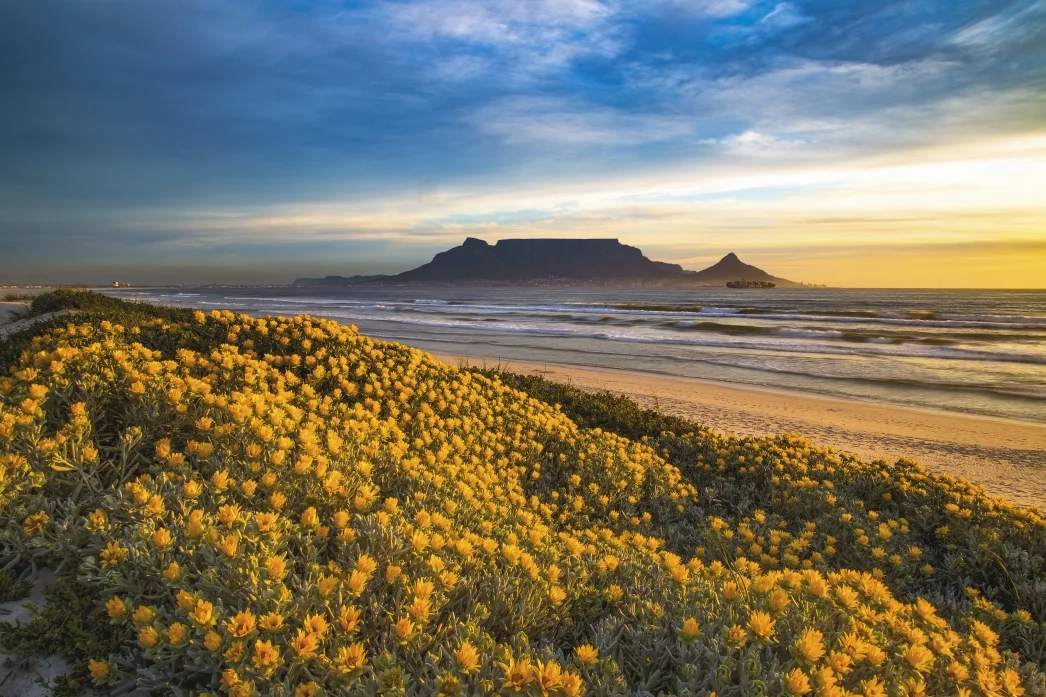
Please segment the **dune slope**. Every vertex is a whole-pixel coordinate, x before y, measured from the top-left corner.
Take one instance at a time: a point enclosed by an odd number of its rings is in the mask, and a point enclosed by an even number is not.
[[[156,318],[111,308],[55,319],[7,348],[8,377],[0,378],[0,538],[6,563],[76,569],[85,593],[94,595],[107,627],[124,632],[122,648],[81,664],[98,685],[231,694],[317,694],[355,688],[361,693],[569,695],[682,694],[966,694],[1041,694],[1043,589],[1038,588],[1046,526],[1037,512],[1008,505],[963,482],[930,475],[911,463],[874,467],[793,438],[729,440],[682,420],[666,421],[623,402],[601,401],[557,386],[453,369],[412,348],[374,341],[330,321],[159,311]]]

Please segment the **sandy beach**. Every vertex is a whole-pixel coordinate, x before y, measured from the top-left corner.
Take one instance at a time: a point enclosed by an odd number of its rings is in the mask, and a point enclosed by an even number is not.
[[[1046,508],[1046,426],[939,412],[923,411],[808,395],[720,384],[691,379],[579,367],[501,361],[502,368],[510,372],[533,373],[589,390],[606,390],[631,397],[644,406],[695,420],[720,432],[752,437],[795,432],[818,444],[854,453],[866,460],[907,458],[921,463],[931,471],[955,475],[985,487],[988,492],[1020,505],[1033,505]],[[498,359],[441,355],[440,359],[451,365],[498,365]]]

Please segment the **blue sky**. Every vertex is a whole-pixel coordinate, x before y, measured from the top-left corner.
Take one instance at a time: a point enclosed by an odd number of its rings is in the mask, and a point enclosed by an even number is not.
[[[4,244],[0,281],[285,282],[298,275],[403,270],[470,235],[490,239],[532,236],[617,237],[657,258],[698,269],[729,251],[798,280],[839,284],[861,268],[873,282],[910,264],[946,256],[954,270],[980,259],[1009,279],[1046,274],[1046,165],[1046,0],[1009,2],[910,0],[905,2],[696,0],[607,1],[585,0],[427,0],[394,2],[35,0],[0,4],[0,237]],[[940,285],[962,285],[955,274],[938,279]]]

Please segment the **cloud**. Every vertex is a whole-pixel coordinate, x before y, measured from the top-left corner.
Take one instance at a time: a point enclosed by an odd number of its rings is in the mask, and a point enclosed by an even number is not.
[[[770,26],[777,28],[787,28],[810,20],[811,18],[803,14],[796,6],[789,2],[780,2],[768,13],[759,20],[759,24]]]
[[[945,193],[931,181],[911,180],[909,197],[875,172],[901,176],[921,158],[944,163],[947,150],[995,147],[1000,139],[1021,143],[1046,129],[1046,56],[1036,33],[1046,11],[1043,0],[954,3],[918,0],[900,4],[828,0],[394,0],[241,3],[230,0],[144,3],[127,0],[40,0],[8,4],[0,28],[0,98],[11,107],[0,113],[0,241],[20,251],[0,262],[0,271],[88,254],[127,261],[174,249],[203,258],[217,246],[240,244],[277,259],[291,238],[302,255],[328,259],[331,243],[373,245],[384,239],[422,247],[486,225],[494,233],[580,235],[596,230],[623,231],[662,247],[679,243],[687,220],[707,221],[706,229],[749,231],[755,240],[777,215],[790,220],[874,220],[869,208],[877,198],[900,210],[875,224],[899,232],[920,216],[918,197],[932,211],[941,235],[992,234],[946,211],[993,215],[1021,235],[1041,218],[1042,205],[1025,199],[1023,183],[992,169],[929,169],[918,175],[973,187],[974,195]],[[869,234],[870,222],[834,227],[840,246]],[[1041,173],[1022,160],[1025,175]]]
[[[495,136],[507,143],[542,143],[571,148],[586,148],[594,145],[614,147],[629,146],[657,141],[673,140],[690,136],[693,132],[690,120],[683,115],[661,114],[636,114],[603,106],[594,106],[577,100],[527,97],[510,97],[484,107],[469,115],[469,121],[476,129]]]
[[[1046,21],[1046,3],[1041,0],[1026,0],[1011,4],[1000,12],[961,28],[952,38],[952,42],[958,46],[971,49],[981,55],[999,52],[1012,51],[1018,45],[1031,40],[1041,40],[1042,23]],[[1039,53],[1043,52],[1040,43]]]

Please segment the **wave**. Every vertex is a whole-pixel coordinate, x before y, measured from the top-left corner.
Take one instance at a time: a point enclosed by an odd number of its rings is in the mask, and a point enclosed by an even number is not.
[[[636,316],[630,313],[606,314],[578,314],[575,307],[573,312],[527,312],[535,306],[499,307],[500,312],[474,312],[473,306],[457,305],[444,312],[431,313],[412,305],[353,305],[360,313],[353,316],[361,320],[377,317],[369,311],[390,311],[398,313],[414,313],[447,316],[449,312],[461,320],[463,313],[473,312],[477,315],[484,315],[483,321],[501,321],[501,317],[516,315],[534,321],[588,324],[613,324],[619,326],[653,327],[687,331],[708,331],[734,335],[776,335],[797,338],[832,339],[860,343],[914,343],[932,346],[950,346],[962,341],[985,342],[1022,342],[1029,338],[1026,334],[1008,333],[998,330],[994,333],[986,331],[974,332],[951,332],[939,335],[921,335],[909,332],[901,333],[891,332],[887,327],[872,325],[853,325],[852,329],[819,328],[811,321],[807,327],[769,324],[755,325],[692,320],[693,314],[687,315],[685,319],[670,319],[678,315],[665,316],[660,313],[646,313],[654,316]],[[905,326],[910,330],[920,330],[918,326]],[[478,321],[478,316],[468,321]]]
[[[763,364],[745,363],[723,358],[725,354],[680,355],[661,354],[647,358],[655,361],[668,361],[683,364],[700,364],[780,375],[822,379],[843,383],[849,382],[883,386],[917,389],[937,389],[1017,398],[1037,402],[1046,401],[1046,386],[1013,385],[1002,387],[975,384],[970,382],[954,382],[897,378],[868,377],[855,375],[842,375],[816,370],[799,370]],[[513,349],[519,346],[501,344],[491,341],[480,341],[466,336],[455,338],[440,335],[422,340],[433,343],[472,346],[482,345],[498,349]],[[618,352],[587,349],[565,346],[558,346],[548,351],[555,354],[572,354],[595,358],[620,359],[624,356]],[[650,366],[650,360],[638,366],[636,361],[629,357],[629,365],[624,369],[686,377],[677,370],[660,370]],[[581,359],[563,360],[563,364],[598,367],[615,367],[610,360],[596,361]],[[416,336],[386,332],[373,332],[374,337],[395,341],[418,341]],[[766,384],[756,380],[740,380],[716,376],[717,380],[757,385]],[[827,394],[841,394],[833,391],[819,390]]]
[[[766,321],[833,322],[887,326],[892,325],[944,329],[1001,329],[1046,332],[1046,317],[1023,315],[1000,315],[943,313],[931,310],[908,310],[896,312],[857,309],[849,310],[780,310],[768,308],[711,306],[662,303],[620,303],[574,302],[529,304],[489,303],[434,299],[388,300],[365,300],[339,298],[272,296],[227,296],[231,300],[256,301],[281,305],[312,305],[320,307],[352,307],[361,310],[395,307],[421,312],[442,312],[503,314],[520,313],[570,314],[581,311],[617,316],[634,315],[640,317],[652,315],[685,317],[697,314],[716,317],[747,315]]]
[[[608,306],[615,309],[654,312],[674,312],[697,313],[702,311],[702,306],[685,306],[665,305],[651,304],[629,303],[613,304]]]
[[[350,306],[363,304],[358,301],[345,299],[339,299],[308,297],[288,297],[284,296],[268,298],[248,296],[227,296],[233,300],[249,300],[260,301],[268,303],[274,303],[304,305],[314,304],[317,305],[345,305]]]
[[[728,334],[746,335],[751,334],[767,335],[777,333],[780,331],[772,327],[745,325],[728,324],[706,321],[699,322],[683,321],[664,322],[661,326],[673,328],[700,331],[710,331]]]
[[[463,303],[454,306],[455,311],[486,312],[502,314],[509,313],[544,313],[557,314],[574,313],[585,310],[595,313],[618,315],[659,316],[691,316],[695,314],[718,317],[753,315],[764,321],[834,322],[855,324],[884,325],[950,329],[967,328],[1024,330],[1046,332],[1046,318],[1027,317],[1001,318],[990,319],[986,316],[952,316],[929,319],[929,314],[911,313],[871,313],[849,312],[830,313],[808,312],[781,312],[752,308],[728,308],[724,307],[618,304],[601,306],[596,304],[532,305],[495,305]],[[439,308],[439,305],[429,303],[428,307]]]
[[[608,329],[594,331],[581,327],[543,327],[503,322],[495,326],[485,327],[470,323],[466,325],[473,329],[539,336],[561,336],[645,344],[681,345],[766,350],[779,352],[836,355],[865,355],[954,360],[973,360],[991,362],[1004,362],[1046,365],[1046,356],[1014,352],[997,352],[951,347],[888,343],[870,343],[845,346],[808,342],[783,340],[771,334],[743,339],[720,335],[712,335],[708,338],[697,338],[664,334],[655,335],[615,332]],[[425,326],[442,327],[464,326],[461,322],[445,319],[405,317],[401,315],[367,317],[372,321],[383,321]]]
[[[624,303],[607,304],[570,302],[558,304],[497,304],[422,299],[400,302],[314,297],[290,297],[230,296],[205,300],[198,294],[139,294],[147,299],[211,307],[226,305],[258,313],[290,306],[315,311],[321,315],[335,315],[340,319],[391,321],[386,313],[415,313],[436,318],[452,313],[455,321],[497,323],[498,318],[524,320],[529,324],[543,322],[594,324],[688,332],[718,333],[730,336],[761,336],[811,340],[815,342],[838,341],[856,344],[900,345],[910,344],[927,348],[953,348],[980,357],[997,354],[1005,356],[999,359],[1037,362],[1046,360],[1046,356],[1022,351],[999,352],[983,348],[955,347],[962,342],[1028,344],[1046,340],[1046,325],[974,321],[893,319],[880,317],[875,322],[848,314],[826,318],[811,314],[780,313],[776,314],[743,312],[749,308]],[[759,324],[743,324],[692,319],[696,316],[706,317],[737,317],[754,314]],[[841,321],[849,325],[848,329],[833,328],[824,324]],[[641,310],[623,310],[624,306],[652,308]],[[939,334],[927,334],[921,330],[946,330]],[[899,333],[889,327],[908,330]],[[531,331],[541,331],[540,327],[532,326]]]

